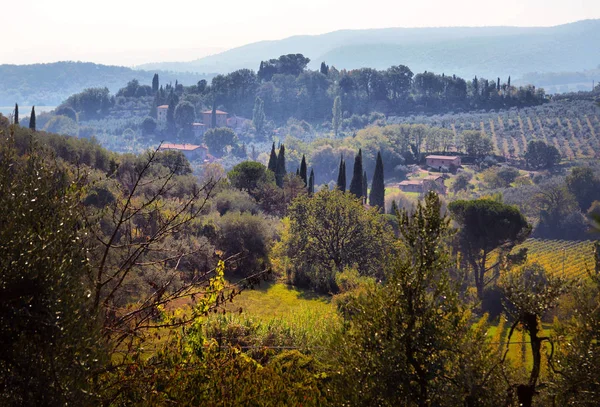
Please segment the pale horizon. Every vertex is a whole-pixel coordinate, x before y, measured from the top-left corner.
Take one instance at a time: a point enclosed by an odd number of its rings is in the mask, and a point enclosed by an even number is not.
[[[555,26],[582,20],[600,18],[600,3],[596,0],[582,0],[567,2],[556,0],[508,0],[501,4],[489,1],[463,0],[450,3],[442,0],[425,0],[408,4],[382,0],[375,0],[367,3],[356,1],[306,0],[301,5],[285,4],[271,0],[257,0],[253,2],[232,1],[225,6],[218,3],[200,3],[183,0],[174,0],[168,3],[153,0],[143,1],[137,0],[127,1],[108,0],[91,6],[75,0],[32,0],[26,9],[12,1],[4,6],[2,14],[21,17],[7,19],[9,37],[12,41],[0,49],[0,64],[20,64],[47,63],[66,60],[92,62],[110,65],[134,66],[152,62],[189,61],[258,41],[277,40],[298,35],[316,35],[340,30],[390,28],[514,26],[527,27]],[[24,26],[24,17],[29,24]]]

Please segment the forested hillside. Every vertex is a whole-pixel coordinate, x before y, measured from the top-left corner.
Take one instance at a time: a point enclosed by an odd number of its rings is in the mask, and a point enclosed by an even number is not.
[[[11,106],[16,102],[26,105],[35,105],[56,106],[73,94],[92,87],[107,87],[111,92],[115,92],[129,81],[135,79],[145,82],[150,82],[155,72],[136,70],[124,67],[100,65],[92,63],[76,62],[59,62],[55,63],[26,65],[0,65],[0,106]],[[207,74],[197,74],[160,72],[166,83],[174,82],[178,79],[187,83],[195,83],[202,79],[210,80],[213,75]]]

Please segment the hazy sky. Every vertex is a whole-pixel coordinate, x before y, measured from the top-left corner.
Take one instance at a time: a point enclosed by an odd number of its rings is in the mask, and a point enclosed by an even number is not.
[[[147,62],[195,59],[218,51],[261,40],[278,39],[300,34],[318,34],[343,29],[398,27],[465,26],[506,25],[527,26],[550,26],[591,18],[600,18],[600,0],[506,0],[502,1],[478,0],[297,0],[231,0],[223,1],[191,0],[101,0],[30,0],[26,2],[2,0],[2,29],[4,41],[0,47],[0,64],[9,63],[18,64],[67,60],[77,60],[120,65],[133,65]]]

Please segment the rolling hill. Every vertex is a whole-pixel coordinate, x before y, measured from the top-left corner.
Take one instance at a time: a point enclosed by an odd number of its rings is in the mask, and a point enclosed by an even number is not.
[[[73,94],[91,87],[108,87],[112,93],[123,87],[132,79],[137,79],[142,83],[150,85],[155,71],[134,70],[130,68],[115,66],[111,66],[80,62],[57,62],[57,63],[22,65],[0,65],[0,106],[11,106],[17,103],[24,105],[41,105],[54,106],[59,104]],[[161,84],[178,81],[187,85],[195,84],[201,79],[209,80],[215,75],[205,74],[158,71]]]
[[[510,75],[515,79],[531,72],[547,72],[580,71],[596,68],[600,63],[600,20],[586,20],[553,27],[477,27],[417,28],[398,28],[359,30],[345,30],[314,36],[297,36],[275,41],[265,41],[249,44],[214,55],[188,62],[161,63],[142,65],[140,69],[160,69],[185,72],[213,72],[224,73],[243,68],[257,69],[260,61],[291,53],[302,53],[312,59],[311,68],[317,68],[322,61],[339,69],[352,69],[366,66],[383,70],[392,65],[405,64],[415,72],[427,70],[439,73],[455,74],[468,78],[478,75],[491,78]]]

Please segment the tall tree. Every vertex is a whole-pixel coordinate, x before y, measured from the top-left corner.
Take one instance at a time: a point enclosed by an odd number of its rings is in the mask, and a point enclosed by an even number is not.
[[[385,212],[385,198],[384,173],[382,157],[380,152],[378,152],[375,169],[371,186],[371,189],[369,197],[369,202],[370,206],[379,208],[380,212]]]
[[[29,124],[29,128],[34,131],[36,131],[36,119],[35,110],[35,106],[32,106],[32,107]]]
[[[14,115],[14,124],[19,124],[19,112],[18,105],[16,102],[15,106]]]
[[[327,76],[329,71],[329,66],[324,63],[326,62],[322,62],[320,68],[320,73]]]
[[[333,115],[332,124],[334,130],[334,134],[336,138],[338,137],[339,129],[342,119],[342,111],[341,100],[340,96],[336,96],[335,100],[334,101],[332,112]]]
[[[157,73],[155,73],[152,80],[152,89],[153,93],[157,93],[159,89],[159,77]]]
[[[308,185],[308,192],[311,197],[314,193],[314,172],[312,168],[311,169]]]
[[[575,167],[566,178],[566,186],[576,199],[579,205],[580,209],[584,212],[588,210],[594,201],[600,200],[600,179],[596,177],[592,168],[588,167]]]
[[[346,190],[346,175],[345,162],[342,155],[340,159],[339,172],[338,171],[337,187],[340,191],[345,192]]]
[[[463,200],[458,200],[449,204],[448,208],[456,221],[460,226],[460,230],[457,236],[459,247],[465,259],[473,270],[478,297],[483,300],[484,290],[487,285],[498,278],[500,267],[514,246],[524,241],[530,235],[531,227],[517,208],[489,199],[478,199],[469,201]],[[491,265],[488,263],[491,259],[495,262]]]
[[[362,193],[363,203],[366,203],[366,201],[368,194],[368,186],[367,175],[366,171],[363,172],[362,183]]]
[[[283,187],[283,183],[286,172],[285,150],[285,146],[282,144],[280,147],[279,152],[277,156],[277,162],[275,176],[276,180],[276,184],[281,188]]]
[[[508,87],[510,90],[511,84],[511,78],[509,75],[508,80]]]
[[[349,189],[350,193],[354,194],[358,198],[362,198],[363,188],[363,183],[362,176],[363,178],[362,157],[362,151],[360,148],[359,151],[355,158],[354,166],[353,171],[353,177],[352,177]]]
[[[253,124],[255,128],[257,136],[262,137],[264,136],[264,131],[265,119],[266,119],[264,111],[264,102],[259,96],[255,100],[253,111]]]
[[[273,142],[269,160],[267,168],[273,172],[273,174],[275,174],[277,170],[277,155],[275,149],[275,142]]]
[[[299,175],[300,177],[303,181],[305,186],[309,185],[308,184],[307,173],[307,166],[305,156],[304,154],[302,157],[300,168],[299,171]]]
[[[449,278],[448,270],[452,267],[451,254],[446,243],[451,235],[450,222],[443,210],[438,196],[430,191],[423,204],[420,200],[412,215],[404,211],[396,215],[399,222],[401,255],[394,260],[385,283],[365,285],[359,294],[350,293],[340,310],[346,322],[344,333],[334,336],[330,357],[344,367],[343,373],[332,378],[340,381],[341,395],[347,405],[376,406],[465,406],[496,405],[497,400],[482,402],[481,398],[492,393],[478,374],[469,382],[461,380],[468,357],[477,354],[478,348],[469,346],[467,335],[473,329],[466,307],[461,306],[458,295]],[[356,391],[356,383],[360,383],[360,391]],[[486,327],[480,330],[485,334]]]
[[[500,91],[500,79],[498,76],[497,80],[497,84],[496,89],[498,91]]]

